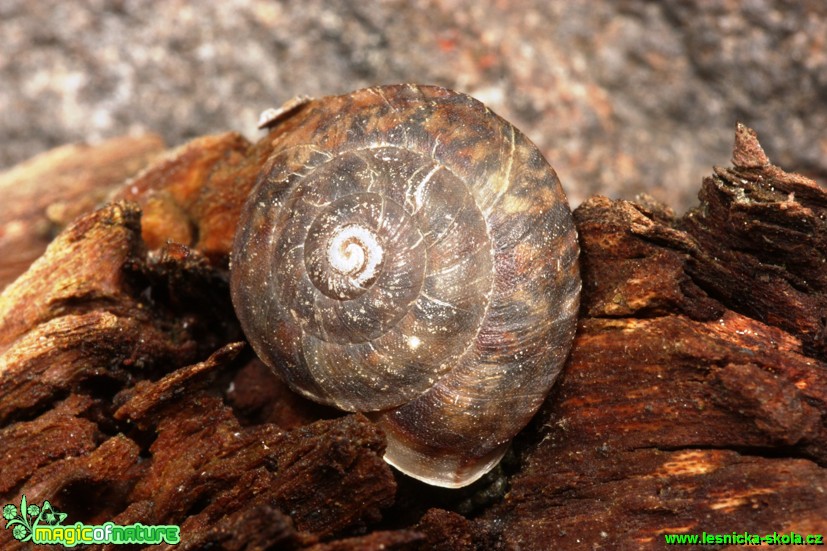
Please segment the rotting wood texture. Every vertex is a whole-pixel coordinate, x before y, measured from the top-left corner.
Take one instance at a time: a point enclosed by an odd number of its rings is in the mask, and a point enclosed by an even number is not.
[[[382,461],[383,434],[365,418],[322,408],[291,393],[245,347],[230,305],[227,286],[227,256],[240,207],[279,132],[289,131],[289,118],[255,145],[234,134],[201,138],[155,158],[111,196],[116,201],[80,216],[52,241],[45,253],[0,294],[0,502],[17,503],[24,492],[31,504],[48,500],[72,522],[181,524],[183,541],[177,548],[382,549],[535,549],[589,547],[612,549],[663,548],[666,533],[827,533],[827,270],[827,194],[813,182],[769,164],[752,130],[738,126],[732,168],[717,168],[702,184],[699,206],[680,217],[644,196],[633,202],[594,197],[575,211],[582,249],[583,295],[578,333],[568,365],[541,412],[516,440],[503,468],[466,490],[432,489],[395,473]],[[33,232],[50,206],[38,195],[38,206],[0,219],[0,229]],[[121,163],[111,149],[86,148],[66,166],[89,167]],[[0,274],[18,272],[32,261],[23,239],[0,259]],[[58,199],[63,213],[88,210],[88,199],[68,192]],[[1,530],[0,547],[19,548],[9,530]],[[13,175],[20,186],[28,182],[25,165]],[[41,164],[28,175],[35,180],[50,168]]]

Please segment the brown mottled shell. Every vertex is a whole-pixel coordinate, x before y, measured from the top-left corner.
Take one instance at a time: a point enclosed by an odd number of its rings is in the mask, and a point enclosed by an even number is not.
[[[274,131],[274,151],[245,208],[236,237],[232,258],[231,293],[241,325],[258,356],[282,375],[294,390],[316,401],[351,411],[371,412],[388,437],[386,460],[407,474],[438,486],[459,487],[473,482],[498,463],[514,435],[525,426],[543,402],[568,353],[574,333],[579,297],[578,246],[572,217],[556,174],[533,144],[515,128],[469,96],[437,87],[401,85],[371,88],[305,103]]]

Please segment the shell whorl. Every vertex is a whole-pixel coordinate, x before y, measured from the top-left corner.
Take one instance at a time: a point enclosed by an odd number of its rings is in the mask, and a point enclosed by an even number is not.
[[[518,131],[470,97],[440,88],[405,85],[372,88],[308,103],[277,126],[273,133],[274,151],[242,215],[233,251],[231,285],[234,303],[243,328],[258,356],[284,376],[291,387],[312,399],[350,411],[370,412],[389,437],[386,459],[402,471],[433,484],[456,487],[475,480],[499,461],[508,443],[538,409],[563,364],[573,336],[580,287],[576,235],[565,197],[554,172],[536,148]]]
[[[350,299],[365,292],[377,277],[384,257],[384,249],[378,236],[373,228],[363,225],[350,224],[337,227],[326,241],[328,246],[305,247],[306,257],[305,262],[309,275],[317,288],[330,297],[340,299]],[[324,233],[323,229],[315,233]]]

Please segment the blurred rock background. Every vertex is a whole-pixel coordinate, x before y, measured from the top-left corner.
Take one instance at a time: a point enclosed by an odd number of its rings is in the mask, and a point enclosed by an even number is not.
[[[263,134],[255,129],[259,112],[301,93],[316,96],[341,93],[368,85],[409,81],[442,85],[474,95],[526,133],[544,151],[575,205],[595,192],[627,199],[644,190],[681,211],[693,203],[702,177],[715,164],[727,164],[736,120],[755,128],[772,161],[827,183],[827,4],[821,0],[800,1],[738,0],[571,2],[560,0],[441,0],[413,2],[404,0],[296,1],[233,0],[225,2],[0,0],[0,170],[64,142],[95,141],[126,133],[157,132],[172,146],[202,134],[238,130],[253,141]]]

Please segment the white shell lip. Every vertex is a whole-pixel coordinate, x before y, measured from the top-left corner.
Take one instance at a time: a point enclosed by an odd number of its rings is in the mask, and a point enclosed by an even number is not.
[[[419,453],[415,450],[405,446],[389,437],[384,460],[389,464],[406,475],[431,485],[453,489],[461,488],[472,484],[490,471],[501,461],[509,446],[508,442],[501,445],[482,457],[476,457],[456,455],[431,455]]]

